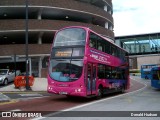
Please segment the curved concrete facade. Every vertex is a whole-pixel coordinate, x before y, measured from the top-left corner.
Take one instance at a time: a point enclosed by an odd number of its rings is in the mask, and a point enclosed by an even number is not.
[[[99,33],[109,37],[114,40],[114,36],[113,27],[114,27],[112,14],[113,12],[112,4],[112,0],[28,0],[28,23],[29,37],[28,41],[29,45],[29,56],[32,64],[33,58],[37,60],[39,76],[41,76],[41,72],[43,67],[43,59],[50,54],[50,48],[55,32],[59,29],[63,27],[70,26],[75,26],[77,25],[90,27],[93,30]],[[1,0],[0,5],[0,52],[1,50],[0,56],[0,63],[4,63],[4,59],[6,58],[5,64],[12,61],[7,59],[15,54],[19,56],[19,60],[25,58],[25,11],[26,9],[25,0]],[[31,64],[30,67],[35,66]],[[3,61],[1,61],[1,58],[3,58]],[[29,69],[32,70],[32,68]],[[45,64],[44,67],[45,69]]]

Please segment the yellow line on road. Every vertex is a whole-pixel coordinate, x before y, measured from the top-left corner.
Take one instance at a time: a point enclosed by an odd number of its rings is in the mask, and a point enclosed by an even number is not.
[[[30,92],[26,91],[15,91],[17,92],[13,91],[3,91],[5,92],[1,91],[0,93],[7,94],[21,94],[19,93],[23,94],[21,93],[25,94],[29,94],[28,93],[32,94],[33,92],[33,94],[38,93],[48,93],[45,91],[28,91]]]
[[[12,100],[8,102],[4,102],[0,103],[0,105],[12,104],[18,102],[18,100],[13,100],[15,99]]]

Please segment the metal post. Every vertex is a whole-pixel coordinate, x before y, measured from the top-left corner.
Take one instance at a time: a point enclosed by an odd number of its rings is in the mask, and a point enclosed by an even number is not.
[[[15,76],[16,78],[16,54],[14,54],[14,66]]]
[[[25,40],[26,52],[25,50],[26,54],[26,90],[31,90],[30,86],[29,85],[29,76],[28,72],[29,74],[28,69],[29,65],[28,54],[28,0],[25,0],[26,7],[25,12],[26,16],[25,23],[26,32],[25,33]]]

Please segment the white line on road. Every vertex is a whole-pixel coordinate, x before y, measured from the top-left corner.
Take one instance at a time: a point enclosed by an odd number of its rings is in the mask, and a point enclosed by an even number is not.
[[[52,113],[45,116],[47,117],[42,117],[33,119],[31,120],[35,120],[46,119],[48,117],[61,113],[65,111],[69,111],[80,108],[88,106],[94,104],[105,101],[115,98],[116,98],[127,95],[135,93],[141,91],[147,87],[147,84],[145,83],[143,83],[132,78],[131,79],[136,81],[140,83],[146,85],[142,88],[128,93],[126,93],[115,96],[107,98],[106,98],[99,100],[88,103],[74,107],[67,109],[65,109],[61,111],[54,113]]]
[[[11,112],[20,111],[22,110],[19,109],[13,109],[15,110],[10,110]]]
[[[147,86],[147,84],[137,81],[138,82],[145,85],[144,87],[135,91],[127,93],[122,94],[115,96],[103,99],[96,101],[94,101],[90,103],[88,103],[78,106],[67,109],[61,111],[69,111],[79,108],[83,107],[97,103],[109,100],[115,98],[127,95],[135,93],[140,91],[146,88]],[[132,80],[134,80],[133,78]]]
[[[44,96],[41,94],[18,94],[21,96]]]

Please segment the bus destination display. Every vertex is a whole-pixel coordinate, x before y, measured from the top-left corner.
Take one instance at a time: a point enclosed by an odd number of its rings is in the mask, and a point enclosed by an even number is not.
[[[72,52],[73,51],[56,51],[55,53],[55,57],[70,57]]]

